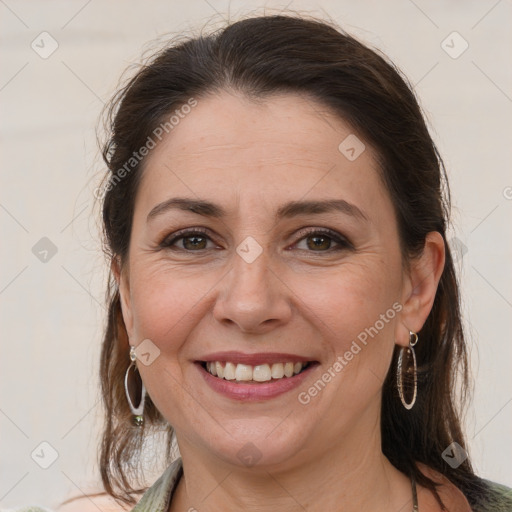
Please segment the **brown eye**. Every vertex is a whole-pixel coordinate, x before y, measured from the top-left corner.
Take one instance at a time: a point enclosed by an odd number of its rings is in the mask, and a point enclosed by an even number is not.
[[[308,243],[307,242],[308,248],[315,250],[318,249],[330,249],[332,241],[330,237],[323,235],[319,236],[317,235],[307,237]]]
[[[211,239],[205,232],[197,230],[187,230],[176,233],[165,239],[160,245],[161,248],[166,248],[174,250],[181,250],[191,252],[208,249],[207,244]]]
[[[206,237],[199,236],[195,235],[191,236],[185,237],[182,237],[183,243],[183,247],[189,250],[205,249],[206,247]]]
[[[342,236],[330,230],[320,230],[316,229],[308,232],[301,232],[301,234],[306,234],[295,245],[298,249],[310,252],[315,252],[319,253],[324,252],[332,252],[352,248],[351,244]],[[305,247],[298,246],[305,241]]]

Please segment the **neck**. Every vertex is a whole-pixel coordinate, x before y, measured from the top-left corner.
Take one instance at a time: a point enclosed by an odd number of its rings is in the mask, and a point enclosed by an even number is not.
[[[381,512],[412,509],[412,492],[409,478],[394,468],[381,451],[381,440],[378,422],[371,422],[375,427],[368,429],[351,428],[341,441],[322,452],[314,449],[302,450],[300,460],[296,458],[285,465],[247,468],[228,463],[199,451],[197,447],[178,438],[183,461],[184,473],[176,491],[171,510],[198,510],[202,512],[233,511],[241,510],[262,512],[279,510],[284,512],[302,510],[313,512],[342,510],[346,512],[359,512],[363,510],[377,510]]]

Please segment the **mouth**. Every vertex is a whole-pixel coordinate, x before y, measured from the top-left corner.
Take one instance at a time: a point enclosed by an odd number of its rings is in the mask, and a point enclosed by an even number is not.
[[[308,359],[288,354],[244,354],[237,352],[224,352],[207,356],[203,359],[194,362],[205,382],[213,391],[231,399],[241,401],[264,401],[291,391],[301,385],[320,364],[318,361]]]
[[[253,384],[260,384],[290,378],[300,374],[307,369],[310,365],[314,365],[315,361],[301,362],[294,362],[290,361],[274,363],[266,363],[255,365],[244,364],[227,361],[200,361],[199,363],[203,369],[211,375],[220,379],[236,383]]]

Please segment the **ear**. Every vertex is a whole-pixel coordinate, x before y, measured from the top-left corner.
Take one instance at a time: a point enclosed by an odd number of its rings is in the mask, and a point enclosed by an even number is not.
[[[445,258],[445,245],[442,235],[438,232],[430,232],[426,237],[424,248],[422,254],[410,262],[410,270],[405,277],[401,303],[403,308],[400,314],[400,321],[396,323],[395,337],[396,343],[405,347],[409,345],[409,331],[417,333],[423,326],[433,306],[439,281],[444,270]]]
[[[120,258],[117,256],[113,256],[111,263],[111,269],[118,286],[120,298],[122,313],[125,326],[129,339],[132,339],[133,323],[133,316],[131,307],[130,290],[127,265],[121,266]]]

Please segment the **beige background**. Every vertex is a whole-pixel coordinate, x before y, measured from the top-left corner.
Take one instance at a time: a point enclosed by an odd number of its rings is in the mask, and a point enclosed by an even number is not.
[[[408,75],[423,103],[449,171],[454,201],[454,227],[449,236],[459,239],[464,305],[476,380],[475,400],[466,426],[475,466],[482,476],[512,486],[512,371],[511,319],[512,315],[512,181],[511,168],[512,60],[511,1],[504,0],[428,2],[424,0],[289,2],[247,2],[203,0],[178,1],[30,1],[0,0],[1,67],[0,82],[1,156],[0,223],[2,231],[0,279],[1,334],[0,369],[2,382],[0,400],[0,503],[4,506],[33,502],[54,507],[64,495],[86,488],[96,477],[95,454],[100,413],[96,374],[104,312],[103,305],[104,266],[98,236],[92,192],[103,172],[94,136],[100,108],[114,90],[121,72],[140,56],[145,44],[164,33],[198,30],[209,20],[214,27],[231,18],[285,7],[332,19],[357,36],[385,51]],[[44,263],[31,250],[42,237],[49,238],[58,251]],[[49,58],[43,58],[30,46],[39,44],[39,52],[49,51],[51,42],[43,33],[47,31],[59,46]],[[59,456],[47,470],[39,466],[51,462],[54,449]],[[456,59],[451,57],[463,48],[466,40],[470,47]]]

